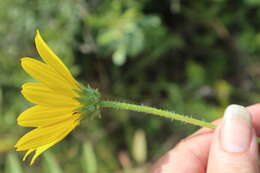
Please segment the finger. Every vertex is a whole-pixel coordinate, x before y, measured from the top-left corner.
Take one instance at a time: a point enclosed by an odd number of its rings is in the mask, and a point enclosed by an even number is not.
[[[206,170],[205,160],[207,160],[208,150],[212,136],[212,132],[207,132],[205,133],[197,134],[197,136],[191,139],[184,140],[177,145],[174,149],[166,153],[153,167],[150,172],[151,173],[170,173],[174,172],[183,173],[202,173]]]
[[[207,163],[209,150],[209,147],[211,143],[213,135],[213,130],[208,128],[202,128],[190,136],[182,140],[178,145],[168,152],[156,162],[153,166],[150,171],[150,173],[170,173],[174,171],[174,172],[183,173],[202,173],[206,172]],[[222,121],[221,120],[217,120],[213,122],[215,123],[213,124],[218,124]]]
[[[260,104],[254,104],[256,105],[248,106],[247,108],[250,113],[251,113],[252,117],[253,126],[254,126],[257,136],[260,136]]]
[[[174,172],[183,173],[189,172],[196,173],[201,173],[206,171],[207,163],[208,159],[209,149],[211,142],[213,134],[213,130],[206,128],[202,128],[191,136],[183,140],[173,149],[168,152],[156,162],[151,169],[149,173],[171,173],[174,169]],[[259,104],[248,107],[249,112],[252,114],[254,122],[256,126],[259,130],[260,133],[260,104]],[[214,124],[220,124],[223,119],[221,119],[214,121]]]
[[[212,139],[212,143],[210,149],[207,173],[255,173],[259,172],[257,163],[258,159],[258,148],[256,140],[256,135],[252,123],[251,116],[249,112],[245,107],[237,105],[230,105],[226,110],[224,116],[224,120],[221,124],[215,131]]]

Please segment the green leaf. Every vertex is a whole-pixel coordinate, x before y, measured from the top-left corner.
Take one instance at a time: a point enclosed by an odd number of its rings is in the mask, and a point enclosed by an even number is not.
[[[205,84],[205,71],[201,65],[194,62],[189,62],[187,65],[186,72],[189,83],[192,87],[196,87],[202,85],[204,82]]]
[[[96,173],[97,171],[97,162],[96,157],[92,144],[88,142],[83,145],[83,152],[81,161],[83,169],[85,173]]]
[[[232,88],[230,84],[227,81],[223,80],[219,80],[217,81],[216,82],[215,86],[216,94],[217,98],[221,104],[221,105],[226,106],[230,103],[229,99],[231,94]]]
[[[5,169],[5,173],[22,173],[22,168],[19,161],[17,156],[16,153],[12,152],[11,152],[9,153],[8,154],[6,160]]]
[[[124,46],[120,46],[114,53],[113,56],[113,60],[114,64],[118,65],[119,66],[123,65],[125,63],[126,59],[126,50]]]
[[[43,163],[44,173],[61,173],[63,172],[57,162],[54,158],[54,157],[51,152],[45,152],[43,155]]]

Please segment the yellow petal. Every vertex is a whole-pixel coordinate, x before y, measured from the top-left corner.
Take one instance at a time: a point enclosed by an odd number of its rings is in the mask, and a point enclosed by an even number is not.
[[[34,151],[34,149],[31,149],[27,151],[23,158],[23,161],[25,161],[28,155]]]
[[[69,82],[68,82],[62,77],[51,67],[50,66],[39,61],[31,58],[22,58],[21,60],[21,64],[24,70],[35,79],[42,82],[48,86],[49,87],[55,90],[59,93],[72,97],[76,97],[79,95],[73,90],[73,86],[71,86]]]
[[[29,132],[22,137],[20,139],[15,146],[17,149],[17,151],[28,150],[32,149],[36,149],[45,145],[47,145],[51,143],[56,141],[62,137],[64,137],[65,133],[67,135],[69,132],[75,128],[75,121],[76,121],[75,117],[71,116],[72,117],[65,121],[64,121],[54,124],[48,126],[40,127],[37,128]]]
[[[38,156],[49,148],[57,143],[57,141],[56,143],[57,139],[56,141],[38,148],[37,148],[35,153],[30,163],[31,166],[35,161]]]
[[[73,114],[74,108],[72,107],[49,107],[37,105],[38,106],[34,106],[26,110],[22,113],[20,115],[17,119],[18,125],[28,127],[37,127],[44,126],[58,122],[66,119]]]
[[[49,107],[55,106],[66,107],[66,106],[75,107],[79,106],[80,104],[77,100],[67,96],[61,95],[52,90],[48,88],[44,85],[40,83],[27,83],[22,86],[22,91],[21,91],[25,98],[31,102],[31,103]]]
[[[62,140],[63,139],[75,128],[75,123],[72,129],[69,129],[58,138],[54,141],[53,142],[38,148],[36,150],[35,154],[32,159],[30,165],[32,165],[35,161],[35,160],[38,156],[49,148],[51,147]]]
[[[38,52],[43,60],[59,73],[62,76],[69,82],[74,86],[74,89],[79,89],[77,81],[74,79],[70,72],[60,59],[58,57],[48,46],[44,41],[41,36],[39,32],[40,31],[37,31],[35,39],[36,49],[37,47]]]

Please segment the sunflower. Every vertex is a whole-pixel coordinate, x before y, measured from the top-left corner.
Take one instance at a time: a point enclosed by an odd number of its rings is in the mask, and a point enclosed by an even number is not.
[[[31,127],[35,128],[19,139],[15,146],[17,151],[27,151],[23,159],[24,161],[30,153],[35,152],[30,164],[32,165],[37,157],[46,150],[62,140],[77,126],[79,125],[82,113],[79,109],[83,106],[80,102],[80,98],[88,98],[87,96],[81,97],[80,94],[84,90],[74,78],[68,69],[53,51],[48,46],[44,41],[38,31],[36,33],[35,40],[36,48],[40,56],[44,62],[39,61],[32,58],[25,57],[21,59],[21,66],[30,76],[36,80],[36,82],[30,82],[23,84],[21,93],[28,101],[35,105],[21,113],[17,119],[18,126]]]

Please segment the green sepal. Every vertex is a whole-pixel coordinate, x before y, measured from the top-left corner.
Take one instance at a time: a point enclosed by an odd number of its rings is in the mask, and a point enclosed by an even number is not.
[[[92,88],[88,85],[87,87],[83,87],[79,92],[80,96],[78,99],[82,106],[81,107],[79,111],[86,115],[92,117],[90,118],[99,117],[99,118],[101,117],[100,104],[101,99],[101,95],[97,89],[94,89]]]

